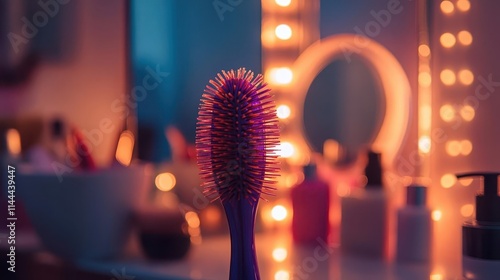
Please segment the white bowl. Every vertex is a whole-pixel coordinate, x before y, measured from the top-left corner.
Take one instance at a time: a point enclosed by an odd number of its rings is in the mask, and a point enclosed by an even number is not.
[[[43,244],[50,251],[64,258],[73,260],[80,259],[95,259],[112,258],[121,253],[130,233],[133,209],[145,201],[152,178],[152,170],[150,166],[144,165],[138,165],[127,167],[116,167],[90,172],[76,171],[62,175],[62,181],[53,173],[38,173],[19,170],[16,185],[16,190],[23,202],[29,217]]]

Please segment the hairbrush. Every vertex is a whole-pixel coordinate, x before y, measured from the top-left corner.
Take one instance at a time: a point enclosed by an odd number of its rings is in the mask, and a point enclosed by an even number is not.
[[[241,68],[236,71],[222,71],[205,89],[200,102],[196,131],[197,162],[200,169],[204,194],[213,200],[220,199],[226,214],[230,230],[231,248],[230,280],[243,280],[260,279],[254,245],[254,224],[258,202],[262,194],[272,195],[279,170],[276,151],[279,143],[279,129],[274,100],[260,73],[254,78],[254,73]]]

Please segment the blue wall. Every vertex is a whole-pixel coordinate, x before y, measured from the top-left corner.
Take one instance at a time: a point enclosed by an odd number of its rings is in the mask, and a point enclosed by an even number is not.
[[[139,102],[138,110],[139,126],[144,127],[149,126],[153,128],[155,153],[152,160],[158,161],[168,159],[170,152],[164,136],[164,129],[168,124],[173,124],[180,128],[190,142],[194,142],[196,121],[199,102],[202,92],[209,80],[222,70],[243,67],[261,73],[261,8],[260,1],[229,1],[225,0],[215,1],[183,0],[150,0],[146,1],[132,0],[131,8],[132,24],[132,47],[135,78],[136,84],[142,83],[142,77],[148,73],[144,70],[148,65],[152,67],[160,66],[161,70],[170,74],[144,101]],[[214,3],[219,4],[216,9]]]

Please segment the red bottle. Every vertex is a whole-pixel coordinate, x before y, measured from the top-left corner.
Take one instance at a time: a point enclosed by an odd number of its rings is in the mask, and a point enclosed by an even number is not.
[[[292,233],[294,242],[300,244],[317,244],[319,239],[324,242],[328,242],[329,226],[329,215],[330,191],[327,183],[319,180],[316,175],[316,167],[313,165],[308,165],[304,167],[304,174],[305,178],[303,182],[292,188],[291,193],[293,211],[292,228]]]

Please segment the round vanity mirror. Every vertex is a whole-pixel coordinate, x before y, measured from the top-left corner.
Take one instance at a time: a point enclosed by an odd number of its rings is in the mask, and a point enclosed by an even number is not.
[[[329,143],[338,143],[343,149],[345,156],[354,156],[358,151],[367,147],[375,140],[382,124],[385,112],[385,99],[380,79],[377,73],[365,59],[357,55],[352,55],[348,58],[343,55],[338,55],[314,78],[307,92],[304,103],[303,114],[304,129],[305,137],[314,151],[324,154],[328,152]]]

